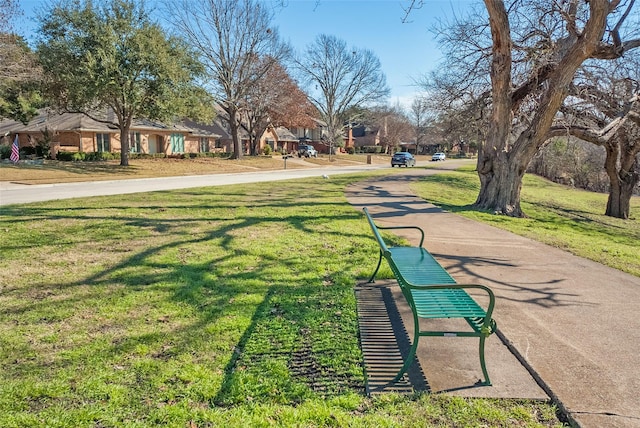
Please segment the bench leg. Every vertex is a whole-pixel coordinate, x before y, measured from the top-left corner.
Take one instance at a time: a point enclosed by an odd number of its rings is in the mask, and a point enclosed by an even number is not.
[[[374,272],[368,281],[368,283],[374,283],[375,281],[374,279],[381,265],[382,260],[383,256],[382,252],[380,250],[379,257],[379,258],[377,266]]]
[[[413,342],[408,355],[402,367],[391,383],[397,382],[406,372],[415,359],[419,337],[416,333]],[[482,372],[485,380],[482,385],[490,386],[492,385],[490,380],[486,366],[484,349],[485,345],[485,336],[480,337],[479,345],[479,349],[480,361]]]
[[[419,338],[420,337],[419,330],[419,323],[414,315],[414,336],[413,341],[406,359],[405,360],[403,365],[400,370],[395,377],[391,382],[392,383],[396,382],[406,373],[408,369],[414,361],[416,354]]]
[[[485,354],[484,350],[486,337],[482,336],[480,338],[479,349],[480,361],[482,370],[485,380],[484,385],[491,386],[491,382],[489,378],[488,372],[486,368],[485,359]]]

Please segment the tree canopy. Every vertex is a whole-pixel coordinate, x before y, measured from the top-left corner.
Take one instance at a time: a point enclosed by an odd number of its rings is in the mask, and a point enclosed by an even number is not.
[[[14,21],[20,16],[21,12],[15,0],[0,0],[0,55],[0,61],[3,65],[0,69],[0,117],[6,117],[26,123],[35,115],[42,102],[39,90],[40,69],[35,56],[21,37],[15,33]]]
[[[62,110],[83,113],[97,120],[116,125],[120,131],[121,145],[121,165],[128,165],[129,131],[133,118],[167,121],[187,117],[194,119],[212,117],[212,98],[195,83],[203,71],[195,56],[180,38],[165,36],[165,30],[149,19],[149,13],[142,4],[132,0],[108,0],[101,2],[86,0],[67,1],[61,0],[39,18],[41,40],[38,46],[38,53],[45,72],[45,82],[51,102]]]
[[[249,134],[251,154],[257,154],[259,138],[269,126],[274,126],[314,128],[316,124],[313,119],[318,113],[284,67],[276,62],[247,94],[244,103],[241,108],[243,120],[242,125]]]
[[[220,0],[197,1],[185,0],[165,0],[166,7],[176,18],[173,22],[177,30],[196,51],[196,56],[204,66],[207,77],[207,84],[225,113],[223,118],[228,121],[233,141],[235,158],[241,157],[243,152],[238,135],[241,117],[239,113],[246,98],[271,68],[282,61],[289,53],[289,47],[281,41],[277,32],[271,25],[272,15],[264,3],[256,0],[240,0],[236,1]]]

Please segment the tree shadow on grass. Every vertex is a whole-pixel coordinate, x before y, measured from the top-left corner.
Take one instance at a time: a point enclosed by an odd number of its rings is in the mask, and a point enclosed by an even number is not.
[[[300,284],[296,286],[284,285],[271,287],[252,317],[250,326],[244,331],[225,369],[225,376],[221,387],[213,402],[217,405],[235,405],[246,401],[261,402],[300,402],[315,395],[330,397],[348,393],[364,393],[364,380],[361,360],[357,346],[357,326],[354,315],[343,310],[342,303],[352,290]]]
[[[3,309],[1,316],[14,318],[30,328],[74,329],[73,335],[82,338],[59,342],[56,351],[36,357],[28,366],[47,378],[77,366],[77,382],[105,370],[118,378],[117,383],[132,390],[134,399],[138,392],[152,402],[177,393],[222,405],[245,402],[249,396],[256,401],[296,402],[313,395],[328,396],[362,391],[364,383],[360,355],[357,345],[357,326],[347,258],[322,269],[308,268],[335,253],[326,243],[338,236],[359,242],[364,237],[356,232],[328,225],[360,218],[341,202],[318,203],[303,197],[254,196],[251,206],[240,206],[234,201],[245,196],[226,191],[213,203],[207,191],[190,191],[189,202],[156,203],[163,198],[159,194],[141,202],[132,197],[92,200],[84,207],[55,204],[9,208],[17,217],[39,221],[40,228],[58,225],[61,237],[70,226],[86,225],[86,236],[72,236],[64,246],[72,253],[99,247],[114,260],[86,274],[44,279],[1,290],[4,298],[19,297]],[[181,380],[186,376],[176,361],[184,361],[202,366],[204,378],[218,385],[217,393],[195,391],[194,381]],[[50,237],[30,240],[27,245],[16,243],[14,249],[55,249],[55,258],[60,256],[59,242]],[[291,248],[272,249],[270,235],[292,234]],[[38,352],[41,343],[25,343],[20,347],[26,356]],[[104,221],[107,229],[116,226],[128,232],[109,234],[94,225]],[[121,215],[129,200],[135,201],[139,209],[130,215]],[[129,238],[133,248],[124,249]],[[305,236],[316,236],[309,243]],[[151,387],[160,383],[161,389]]]

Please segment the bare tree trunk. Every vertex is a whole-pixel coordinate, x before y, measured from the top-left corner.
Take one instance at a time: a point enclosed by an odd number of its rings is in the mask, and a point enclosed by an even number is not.
[[[630,214],[630,201],[633,194],[633,189],[640,180],[640,175],[638,168],[636,154],[625,152],[620,153],[618,142],[614,144],[605,144],[606,152],[605,169],[610,181],[610,187],[605,215],[622,219],[628,219]],[[619,163],[617,159],[621,156]],[[630,160],[628,156],[632,156]]]
[[[228,115],[229,123],[230,133],[232,137],[233,144],[233,148],[234,152],[231,159],[241,159],[243,153],[241,145],[241,140],[238,135],[240,127],[239,126],[237,116],[238,118],[238,114],[237,109],[229,106],[226,110]]]
[[[510,27],[507,12],[502,2],[485,0],[485,3],[490,14],[490,20],[493,42],[493,55],[491,67],[491,76],[493,100],[493,106],[489,120],[487,139],[481,146],[478,158],[477,169],[481,184],[481,188],[474,206],[480,209],[488,209],[494,212],[518,217],[522,215],[519,202],[520,198],[521,177],[513,173],[513,162],[508,151],[509,138],[511,129],[512,106],[511,91],[511,67],[512,63],[511,50]]]
[[[258,133],[254,124],[251,120],[247,119],[247,125],[240,125],[240,127],[246,131],[248,135],[249,141],[249,154],[255,157],[258,153],[258,148],[259,142],[257,137]]]
[[[633,194],[633,190],[635,183],[632,184],[628,182],[616,182],[616,185],[610,187],[610,188],[605,215],[608,216],[628,220],[630,213],[630,201]]]
[[[507,154],[503,152],[495,155],[492,159],[486,157],[480,154],[478,164],[484,157],[484,164],[483,169],[486,173],[479,173],[479,177],[481,182],[481,188],[477,199],[473,206],[480,209],[491,210],[497,214],[502,214],[514,217],[523,217],[525,216],[520,207],[520,194],[524,172],[529,161],[525,160],[516,161]]]

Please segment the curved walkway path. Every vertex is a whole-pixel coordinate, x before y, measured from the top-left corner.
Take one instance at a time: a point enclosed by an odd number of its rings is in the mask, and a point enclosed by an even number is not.
[[[367,205],[380,225],[418,225],[426,231],[426,247],[459,282],[479,283],[491,286],[497,297],[495,316],[500,333],[487,340],[487,363],[494,387],[473,387],[479,375],[476,342],[470,343],[465,354],[461,339],[438,338],[419,348],[419,362],[432,392],[443,391],[472,396],[544,397],[524,365],[547,393],[557,400],[573,422],[585,427],[640,427],[640,279],[546,245],[443,211],[414,195],[409,186],[412,181],[433,171],[413,168],[402,175],[394,175],[352,185],[346,192],[348,200],[357,210]],[[408,330],[411,329],[410,316],[397,287],[388,282]],[[417,246],[416,238],[408,235],[410,242]],[[372,270],[378,258],[372,255]],[[507,347],[515,354],[504,352]]]

